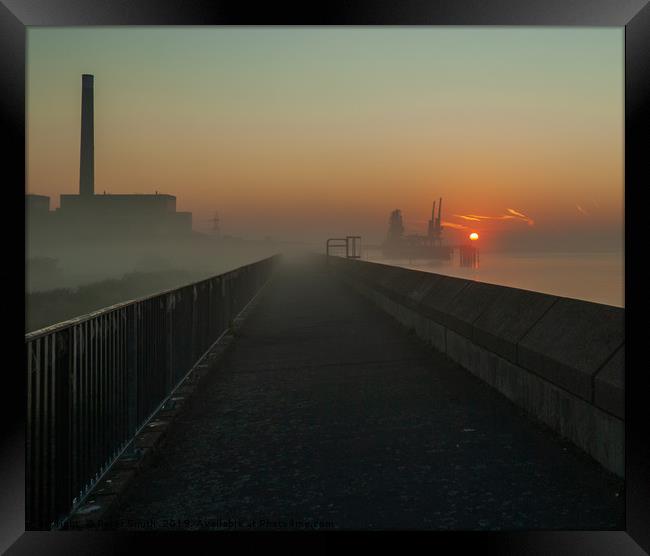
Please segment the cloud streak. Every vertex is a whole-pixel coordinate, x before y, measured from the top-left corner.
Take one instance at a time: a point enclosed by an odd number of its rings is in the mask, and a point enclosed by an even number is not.
[[[453,215],[464,220],[476,222],[506,220],[517,220],[525,222],[530,226],[534,226],[534,220],[525,214],[509,207],[506,214],[496,216],[492,216],[471,214],[461,215],[457,214]]]
[[[446,221],[442,221],[442,226],[445,227],[456,229],[466,230],[470,230],[471,228],[467,226],[460,224]]]

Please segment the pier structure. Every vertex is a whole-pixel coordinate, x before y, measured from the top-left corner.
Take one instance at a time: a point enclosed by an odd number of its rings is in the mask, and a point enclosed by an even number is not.
[[[112,307],[26,335],[28,410],[27,449],[27,529],[165,529],[171,523],[182,529],[428,529],[499,530],[556,529],[596,530],[624,528],[624,309],[342,257],[314,255],[301,259],[273,257],[188,286]]]

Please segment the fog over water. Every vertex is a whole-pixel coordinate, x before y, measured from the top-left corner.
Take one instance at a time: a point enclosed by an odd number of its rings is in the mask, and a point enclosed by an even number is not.
[[[479,253],[478,268],[461,267],[457,255],[450,261],[417,261],[381,259],[378,254],[368,253],[365,259],[398,266],[501,285],[616,306],[624,308],[624,253],[620,251],[616,252],[593,252],[589,253],[561,252],[500,253],[495,252]]]
[[[305,248],[299,244],[290,244],[268,240],[246,240],[235,238],[221,240],[197,234],[191,238],[153,242],[134,241],[129,243],[117,242],[96,244],[91,242],[59,243],[48,246],[29,246],[26,252],[26,333],[83,315],[96,310],[190,284],[243,266],[281,252],[289,254]]]
[[[205,236],[177,240],[117,242],[97,244],[91,242],[59,243],[43,247],[29,246],[26,252],[26,288],[28,292],[50,290],[58,288],[73,288],[102,280],[119,278],[128,273],[139,272],[182,272],[193,278],[200,279],[222,273],[271,255],[283,248],[287,250],[287,245],[267,240],[247,241],[235,239],[222,241]]]
[[[314,243],[290,244],[266,240],[250,241],[236,240],[224,241],[205,238],[184,242],[144,245],[75,246],[43,253],[30,250],[26,268],[27,312],[27,332],[72,318],[107,306],[181,286],[223,273],[279,252],[291,259],[307,252],[324,253],[323,246]],[[479,252],[478,268],[461,267],[457,251],[451,260],[430,260],[384,259],[379,251],[368,248],[363,253],[364,260],[556,295],[610,305],[624,307],[624,255],[622,251],[596,252]]]

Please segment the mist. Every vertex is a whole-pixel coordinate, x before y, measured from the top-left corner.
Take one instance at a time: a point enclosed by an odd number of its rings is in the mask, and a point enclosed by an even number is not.
[[[376,255],[387,236],[389,214],[398,208],[404,216],[405,236],[425,241],[433,200],[444,198],[440,238],[451,250],[468,243],[471,232],[481,237],[474,245],[482,253],[623,252],[623,33],[621,29],[531,29],[527,30],[442,28],[390,29],[108,28],[33,28],[28,30],[27,101],[27,197],[41,212],[27,214],[26,280],[28,328],[45,326],[103,307],[214,276],[279,252],[324,251],[327,238],[361,236],[361,252]],[[215,212],[220,216],[220,232],[211,229]]]
[[[52,325],[105,307],[179,287],[217,275],[281,252],[290,255],[307,251],[312,247],[307,244],[280,242],[270,240],[220,239],[196,233],[189,237],[164,241],[96,242],[54,242],[44,245],[30,245],[26,251],[26,332]]]

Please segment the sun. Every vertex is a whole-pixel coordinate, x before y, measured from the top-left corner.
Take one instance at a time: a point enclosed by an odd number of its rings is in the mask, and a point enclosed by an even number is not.
[[[475,241],[479,239],[479,237],[478,233],[474,232],[473,232],[469,235],[469,239],[473,241]]]

